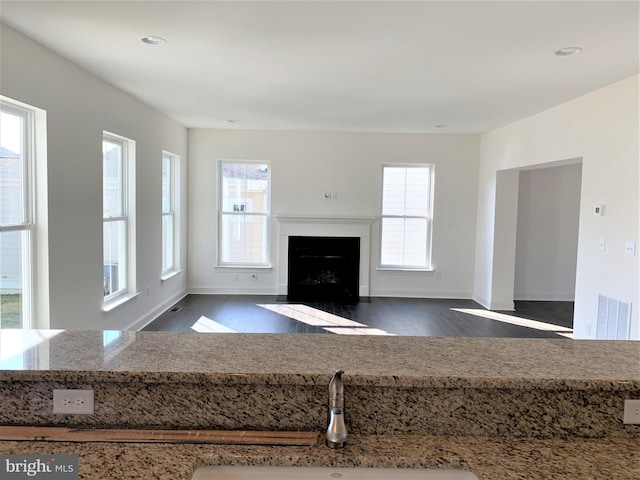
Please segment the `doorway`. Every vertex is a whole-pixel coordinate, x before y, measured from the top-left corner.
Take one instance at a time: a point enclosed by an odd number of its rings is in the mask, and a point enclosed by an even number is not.
[[[514,300],[517,311],[519,302],[563,302],[574,302],[575,294],[582,169],[582,163],[578,161],[570,164],[525,170],[519,172],[515,270],[514,279]]]

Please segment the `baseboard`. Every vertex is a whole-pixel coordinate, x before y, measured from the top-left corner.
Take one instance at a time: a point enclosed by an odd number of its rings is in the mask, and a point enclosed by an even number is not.
[[[475,294],[472,297],[472,298],[475,302],[480,304],[482,306],[487,309],[489,309],[490,302],[486,299],[485,298]]]
[[[141,330],[156,319],[170,307],[185,297],[189,293],[185,288],[151,311],[124,328],[124,330],[135,331]]]
[[[514,300],[531,301],[574,301],[575,297],[574,293],[561,293],[554,292],[550,293],[514,293]]]
[[[515,311],[515,306],[513,301],[508,301],[504,302],[493,302],[488,306],[490,307],[484,307],[489,310],[494,311]]]
[[[497,302],[492,302],[478,295],[474,295],[472,299],[488,310],[495,311],[497,310],[502,311],[514,311],[515,307],[513,301]]]
[[[365,299],[376,297],[416,298],[453,299],[472,299],[472,294],[468,292],[436,291],[410,291],[380,290],[369,294],[360,296],[360,301],[367,301]],[[281,301],[286,298],[286,294],[279,293],[275,290],[270,288],[243,290],[236,288],[232,289],[226,288],[196,287],[189,287],[187,294],[209,294],[232,295],[274,295]]]
[[[209,294],[232,295],[277,295],[278,293],[276,289],[272,288],[252,288],[248,289],[232,288],[198,287],[190,287],[188,290],[188,294]]]
[[[369,297],[385,297],[408,298],[456,299],[473,299],[472,294],[468,292],[440,291],[408,291],[404,290],[400,291],[390,290],[377,290],[370,293]]]

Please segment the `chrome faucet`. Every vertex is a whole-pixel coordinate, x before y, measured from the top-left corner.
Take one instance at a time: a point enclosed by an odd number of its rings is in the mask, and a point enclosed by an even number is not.
[[[348,435],[344,419],[344,387],[341,375],[345,372],[338,370],[333,376],[329,384],[329,401],[328,406],[329,412],[329,422],[326,434],[327,444],[330,448],[344,448]]]

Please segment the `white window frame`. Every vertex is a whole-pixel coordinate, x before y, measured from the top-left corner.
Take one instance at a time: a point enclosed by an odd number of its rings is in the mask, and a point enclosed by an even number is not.
[[[110,223],[124,222],[125,228],[125,252],[124,256],[125,262],[124,269],[126,273],[123,275],[125,286],[118,285],[118,290],[104,296],[103,305],[103,310],[107,312],[140,294],[136,290],[136,256],[135,201],[135,163],[136,141],[110,132],[103,131],[102,142],[107,141],[121,144],[123,151],[123,175],[121,189],[123,210],[119,216],[103,216],[103,239],[105,226]],[[102,253],[104,258],[104,239]],[[119,272],[121,272],[122,266],[119,266]]]
[[[165,210],[163,201],[164,197],[164,181],[161,187],[162,193],[161,197],[162,223],[162,239],[161,280],[166,281],[181,272],[180,261],[180,189],[180,156],[166,151],[162,151],[162,162],[169,159],[169,208]],[[172,220],[172,250],[171,254],[172,264],[165,267],[166,249],[164,233],[164,219],[169,216]]]
[[[21,103],[13,101],[5,97],[0,97],[0,106],[1,110],[12,115],[19,116],[22,120],[21,154],[23,177],[23,204],[24,217],[20,223],[0,225],[0,232],[21,232],[26,233],[22,241],[22,265],[21,269],[23,273],[22,284],[22,308],[21,312],[22,318],[21,328],[25,329],[32,328],[37,324],[35,307],[36,288],[36,232],[35,195],[35,111]]]
[[[432,262],[432,245],[433,209],[435,164],[401,163],[387,163],[382,165],[381,180],[380,226],[379,235],[380,240],[379,247],[379,261],[378,270],[421,271],[429,272],[433,271]],[[416,215],[387,215],[383,214],[384,197],[384,176],[386,168],[428,169],[430,191],[428,193],[427,215],[420,216]],[[425,219],[427,227],[425,249],[425,265],[396,264],[386,264],[382,262],[383,252],[383,226],[385,218],[416,219]]]
[[[261,160],[239,160],[223,159],[218,162],[218,227],[218,235],[217,262],[216,267],[229,268],[253,268],[270,269],[270,244],[269,240],[270,236],[271,188],[271,165],[269,161]],[[246,211],[223,211],[223,166],[226,164],[262,164],[267,165],[267,208],[265,212],[255,212],[249,213]],[[226,262],[222,260],[223,256],[223,240],[222,236],[224,215],[252,216],[265,218],[265,229],[262,247],[264,262]]]

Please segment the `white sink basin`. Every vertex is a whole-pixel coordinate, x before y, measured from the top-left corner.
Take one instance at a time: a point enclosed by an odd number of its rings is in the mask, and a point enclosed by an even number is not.
[[[337,479],[346,480],[479,480],[474,474],[468,471],[451,469],[445,470],[438,469],[378,468],[344,468],[322,467],[274,467],[262,466],[256,467],[234,466],[209,466],[198,468],[191,480],[333,480]]]

